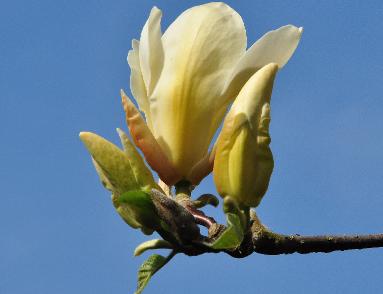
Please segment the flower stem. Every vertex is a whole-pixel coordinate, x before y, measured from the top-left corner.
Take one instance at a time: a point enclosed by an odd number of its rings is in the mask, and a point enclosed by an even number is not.
[[[191,196],[192,186],[190,182],[183,180],[175,184],[176,200],[177,202],[181,202],[184,200],[189,200]]]

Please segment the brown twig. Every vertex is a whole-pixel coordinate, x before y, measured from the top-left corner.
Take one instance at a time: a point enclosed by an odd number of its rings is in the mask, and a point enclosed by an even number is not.
[[[311,236],[291,235],[278,234],[271,231],[261,224],[261,223],[253,211],[251,216],[252,222],[250,237],[245,238],[241,245],[240,252],[238,249],[227,253],[235,257],[240,258],[245,257],[254,252],[269,255],[273,255],[299,253],[301,254],[316,253],[320,252],[325,253],[336,251],[340,251],[356,249],[362,249],[383,247],[383,234],[357,235],[345,235],[341,236],[333,235]]]
[[[264,231],[259,235],[254,236],[253,241],[253,248],[255,252],[265,254],[272,255],[298,253],[303,254],[320,252],[325,253],[336,251],[340,251],[356,249],[362,249],[383,247],[383,234],[357,235],[334,236],[332,235],[316,236],[282,235],[276,234],[268,231]]]

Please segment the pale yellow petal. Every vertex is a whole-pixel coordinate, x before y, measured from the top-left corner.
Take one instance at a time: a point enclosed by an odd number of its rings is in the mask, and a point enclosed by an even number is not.
[[[165,54],[164,67],[159,81],[150,99],[152,119],[155,126],[155,136],[176,168],[185,178],[189,173],[191,168],[206,155],[211,140],[227,108],[223,107],[220,96],[226,77],[244,52],[246,45],[246,36],[244,27],[241,17],[232,9],[224,3],[209,3],[188,9],[173,22],[163,36],[163,42]]]
[[[155,170],[163,181],[169,185],[172,185],[181,179],[156,140],[137,109],[131,101],[121,89],[121,94],[123,106],[126,113],[126,119],[130,132],[135,144],[142,152],[147,162],[153,170]]]
[[[151,123],[149,101],[146,89],[141,70],[139,58],[139,41],[133,39],[132,44],[132,50],[129,51],[127,59],[129,65],[131,70],[130,77],[130,88],[133,95],[139,106],[140,110],[144,112],[147,124],[151,129]]]
[[[216,144],[215,144],[210,152],[205,155],[202,159],[193,166],[187,178],[193,185],[197,185],[207,176],[212,172],[214,164],[215,153],[216,149]]]
[[[292,25],[287,25],[275,30],[271,31],[267,33],[252,45],[241,58],[238,63],[234,68],[227,81],[226,82],[224,91],[226,96],[230,98],[234,95],[236,95],[244,84],[257,70],[270,63],[276,63],[280,69],[286,64],[293,54],[299,43],[304,28],[299,28]]]
[[[162,12],[157,7],[153,7],[150,13],[150,15],[141,33],[139,48],[139,55],[141,68],[147,91],[148,97],[151,94],[159,78],[163,66],[164,58],[164,53],[161,39],[162,35],[161,30],[161,24]]]

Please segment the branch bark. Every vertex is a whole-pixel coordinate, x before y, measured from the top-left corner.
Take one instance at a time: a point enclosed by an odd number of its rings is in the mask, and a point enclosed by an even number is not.
[[[268,231],[266,231],[261,234],[256,236],[253,240],[254,252],[270,255],[298,253],[302,254],[322,252],[323,253],[327,253],[335,251],[340,251],[356,249],[362,249],[383,247],[383,234],[359,235],[351,235],[339,236],[335,235],[313,236],[287,235],[276,234]]]
[[[234,257],[239,258],[245,257],[254,252],[269,255],[289,254],[296,253],[304,254],[313,253],[327,253],[335,251],[342,251],[356,249],[362,249],[383,247],[383,234],[355,235],[345,235],[341,236],[337,235],[328,235],[312,236],[290,235],[278,234],[271,231],[261,224],[261,223],[254,213],[252,216],[253,223],[250,229],[249,237],[247,236],[239,248],[231,252],[226,252]]]

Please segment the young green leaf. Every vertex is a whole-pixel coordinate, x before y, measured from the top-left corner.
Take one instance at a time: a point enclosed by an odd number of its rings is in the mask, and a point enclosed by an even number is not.
[[[159,239],[154,239],[152,240],[151,240],[144,242],[137,246],[134,252],[134,256],[138,256],[145,252],[145,251],[155,249],[171,249],[173,248],[172,244],[165,240]]]
[[[153,275],[167,263],[174,255],[174,253],[172,253],[166,258],[163,256],[156,254],[152,255],[143,263],[139,269],[138,274],[138,280],[137,289],[135,293],[136,294],[141,294],[144,289]]]
[[[226,229],[210,246],[214,249],[220,250],[225,249],[231,249],[235,248],[240,245],[244,237],[244,234],[239,216],[235,214],[231,213],[227,213],[227,223],[228,227]]]
[[[128,156],[132,171],[135,177],[136,181],[141,188],[141,189],[149,191],[153,188],[158,188],[158,186],[155,182],[153,176],[151,172],[145,164],[143,159],[133,144],[128,137],[121,129],[117,128],[117,131],[120,137],[121,143],[122,143],[125,154]]]
[[[141,228],[142,227],[140,223],[134,218],[134,216],[128,206],[120,205],[120,203],[118,201],[119,196],[112,194],[112,201],[115,208],[118,213],[125,222],[130,226],[135,229]]]
[[[129,191],[122,194],[117,200],[118,206],[117,210],[124,219],[130,218],[134,220],[140,225],[140,227],[149,233],[160,228],[160,220],[156,212],[156,209],[153,203],[150,195],[143,191],[137,190],[135,191]]]
[[[96,169],[101,179],[103,180],[107,179],[107,187],[113,189],[114,193],[120,194],[126,191],[136,190],[141,188],[137,182],[133,172],[127,155],[115,145],[102,137],[90,132],[80,132],[80,139],[81,139],[92,156],[93,160],[97,163]]]
[[[101,181],[106,188],[114,193],[119,195],[127,191],[136,190],[142,190],[149,191],[153,188],[159,189],[157,184],[156,184],[150,171],[145,164],[143,159],[130,141],[125,133],[118,129],[119,134],[125,150],[120,149],[115,145],[102,137],[90,132],[80,132],[80,138],[83,142],[90,153],[97,172],[99,175]]]

